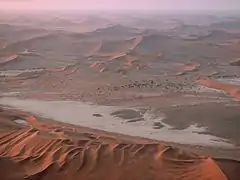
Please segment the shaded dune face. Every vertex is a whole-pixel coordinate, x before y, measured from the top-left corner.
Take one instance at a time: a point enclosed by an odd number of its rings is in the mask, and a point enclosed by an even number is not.
[[[172,38],[168,36],[163,35],[153,34],[154,35],[149,35],[143,36],[141,40],[138,44],[135,49],[136,52],[149,53],[160,52],[162,48],[172,41]]]
[[[159,142],[130,139],[127,140],[120,136],[102,132],[82,132],[78,129],[72,128],[65,125],[54,124],[52,123],[45,124],[34,117],[25,114],[17,115],[14,113],[1,118],[2,122],[7,122],[11,123],[14,118],[19,117],[27,121],[31,128],[21,128],[16,124],[17,130],[11,130],[5,127],[0,133],[0,166],[4,167],[4,171],[0,170],[1,179],[5,180],[14,179],[56,179],[63,180],[86,179],[100,179],[104,180],[113,179],[137,179],[141,180],[150,179],[156,179],[167,180],[171,179],[196,180],[227,180],[227,176],[222,171],[213,159],[185,152],[180,149],[169,146]]]
[[[240,59],[238,59],[229,63],[231,64],[229,65],[236,66],[240,66]]]
[[[132,38],[124,40],[118,41],[119,40],[111,41],[102,41],[102,42],[99,48],[97,53],[122,53],[129,52],[135,48],[135,47],[139,42],[141,37],[136,37],[138,38]]]
[[[222,170],[227,176],[228,179],[231,180],[238,180],[239,178],[239,177],[235,175],[239,174],[240,168],[240,166],[239,161],[229,159],[225,159],[217,158],[213,160],[215,160],[215,161]]]

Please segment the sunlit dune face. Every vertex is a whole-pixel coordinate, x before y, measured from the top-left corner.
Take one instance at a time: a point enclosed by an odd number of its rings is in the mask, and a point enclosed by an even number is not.
[[[236,85],[227,84],[212,80],[199,80],[198,83],[207,87],[219,90],[221,90],[233,97],[237,100],[240,101],[240,86]]]

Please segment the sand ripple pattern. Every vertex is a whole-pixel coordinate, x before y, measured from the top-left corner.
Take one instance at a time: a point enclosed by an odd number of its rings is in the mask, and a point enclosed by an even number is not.
[[[0,130],[0,165],[1,169],[0,174],[2,180],[18,180],[22,179],[33,180],[51,180],[55,179],[62,180],[73,180],[77,179],[92,180],[125,180],[129,179],[133,180],[156,180],[227,180],[225,175],[214,161],[214,160],[208,157],[203,157],[193,154],[184,152],[180,149],[156,142],[126,139],[120,137],[122,135],[115,135],[107,133],[92,132],[86,132],[66,126],[55,124],[39,122],[35,117],[31,116],[25,119],[33,127],[19,127],[12,130]],[[12,115],[9,119],[13,119],[17,115]]]

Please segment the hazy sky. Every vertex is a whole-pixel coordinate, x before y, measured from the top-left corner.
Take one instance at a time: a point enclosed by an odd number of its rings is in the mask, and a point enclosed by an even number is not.
[[[64,9],[80,9],[89,10],[87,9],[94,10],[106,10],[104,9],[110,10],[119,9],[125,10],[134,9],[139,10],[137,9],[149,10],[153,9],[166,10],[170,9],[171,10],[186,10],[184,9],[193,10],[202,10],[200,9],[206,10],[213,9],[217,10],[228,9],[240,9],[240,0],[0,0],[0,9],[17,9],[21,10],[26,9],[32,9],[30,10],[41,9],[53,10]]]

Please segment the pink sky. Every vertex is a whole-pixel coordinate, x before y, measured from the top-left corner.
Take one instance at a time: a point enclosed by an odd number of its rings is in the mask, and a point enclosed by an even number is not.
[[[124,9],[122,10],[131,9],[158,9],[162,10],[171,9],[176,9],[180,10],[187,9],[240,9],[240,0],[0,0],[0,9],[17,9],[21,10],[26,9],[33,9],[31,10],[40,9],[47,9],[47,10],[51,9],[55,10],[62,9],[82,9],[86,10],[91,9],[95,9],[99,10],[106,9]]]

